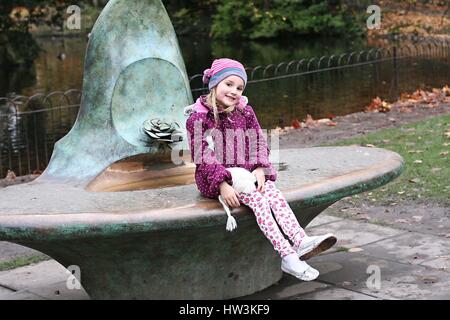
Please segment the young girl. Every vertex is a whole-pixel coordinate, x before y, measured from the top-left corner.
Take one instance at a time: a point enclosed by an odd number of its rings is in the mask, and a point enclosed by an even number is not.
[[[220,194],[229,207],[238,207],[241,203],[251,208],[255,215],[257,223],[264,234],[269,240],[282,259],[281,269],[285,272],[305,281],[310,281],[318,278],[319,272],[303,261],[333,246],[337,239],[331,234],[311,237],[306,235],[284,197],[275,184],[277,173],[268,159],[269,151],[256,116],[246,97],[242,95],[247,82],[247,77],[244,67],[240,62],[231,59],[223,58],[214,60],[211,67],[204,71],[203,80],[210,90],[209,94],[200,96],[195,103],[185,109],[185,114],[189,116],[186,123],[192,158],[196,164],[195,178],[197,187],[203,196],[216,199]],[[225,169],[230,167],[242,167],[252,172],[257,180],[257,190],[251,193],[239,193],[233,190],[231,173]],[[239,149],[239,144],[234,143],[236,135],[239,141],[239,132],[256,132],[258,157],[252,157],[249,136],[241,138],[246,142],[244,148]],[[278,225],[293,244],[285,239]]]

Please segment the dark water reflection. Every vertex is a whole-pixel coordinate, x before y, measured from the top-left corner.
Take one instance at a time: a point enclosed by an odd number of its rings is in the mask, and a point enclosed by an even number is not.
[[[388,100],[397,92],[410,92],[419,88],[441,87],[449,82],[450,76],[449,52],[446,57],[440,56],[428,57],[414,57],[397,60],[397,74],[391,61],[282,79],[252,83],[248,85],[245,92],[257,113],[262,127],[268,129],[291,124],[293,119],[304,119],[307,114],[311,114],[315,119],[332,115],[341,115],[362,110],[376,95]],[[202,39],[179,37],[179,43],[189,76],[200,73],[207,67],[215,57],[231,57],[241,61],[247,66],[252,67],[296,60],[362,50],[375,47],[375,43],[369,44],[364,40],[346,41],[339,39],[291,39],[274,42],[253,42],[235,43],[213,42]],[[7,169],[13,169],[16,173],[25,174],[36,169],[42,170],[46,165],[53,148],[54,143],[68,132],[76,118],[77,108],[61,109],[40,113],[14,116],[0,106],[0,177],[4,176]],[[68,38],[39,38],[38,42],[44,50],[31,68],[12,71],[2,70],[3,74],[0,78],[0,97],[13,93],[28,96],[38,93],[46,94],[53,91],[65,91],[72,88],[81,89],[84,58],[88,37]],[[200,87],[201,83],[195,81],[190,84],[192,89]],[[397,76],[398,88],[392,86]],[[61,53],[65,53],[65,58],[61,60]]]

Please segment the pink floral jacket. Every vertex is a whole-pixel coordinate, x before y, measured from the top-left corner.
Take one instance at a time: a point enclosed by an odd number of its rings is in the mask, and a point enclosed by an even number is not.
[[[219,112],[219,125],[214,130],[215,124],[213,112],[206,104],[206,95],[203,95],[192,105],[185,108],[185,115],[189,116],[186,122],[186,128],[192,159],[196,164],[195,178],[198,189],[203,196],[210,198],[217,198],[220,193],[219,186],[221,182],[226,181],[232,186],[232,180],[231,173],[225,169],[231,167],[242,167],[250,171],[254,170],[259,167],[265,168],[266,180],[276,181],[277,173],[268,159],[270,152],[256,116],[246,97],[242,96],[237,108],[232,113]],[[241,143],[239,143],[239,133],[241,138]],[[232,138],[231,133],[237,135]]]

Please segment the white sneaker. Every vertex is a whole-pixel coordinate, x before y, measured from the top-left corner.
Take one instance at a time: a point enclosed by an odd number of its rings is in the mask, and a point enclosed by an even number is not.
[[[282,258],[281,268],[283,272],[285,272],[301,280],[306,281],[311,281],[315,279],[319,276],[319,271],[315,269],[310,266],[305,262],[300,260],[297,254],[293,253]]]
[[[297,248],[297,253],[301,260],[307,260],[316,255],[331,248],[337,241],[337,238],[333,234],[329,233],[321,236],[305,236],[302,241],[298,249]]]

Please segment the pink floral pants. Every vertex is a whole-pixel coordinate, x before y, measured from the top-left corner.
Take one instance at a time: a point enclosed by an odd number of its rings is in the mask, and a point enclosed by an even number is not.
[[[239,200],[242,204],[246,205],[252,209],[255,215],[257,223],[264,234],[272,244],[281,257],[283,257],[289,254],[296,253],[295,249],[300,245],[303,237],[305,237],[305,232],[298,222],[292,210],[279,189],[275,185],[273,181],[269,180],[265,182],[265,190],[263,195],[258,190],[251,193],[240,193]],[[276,222],[277,222],[285,234],[293,244],[291,245],[282,233]],[[272,208],[273,216],[271,212]]]

